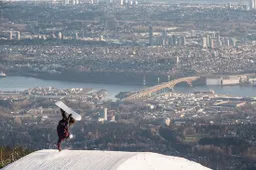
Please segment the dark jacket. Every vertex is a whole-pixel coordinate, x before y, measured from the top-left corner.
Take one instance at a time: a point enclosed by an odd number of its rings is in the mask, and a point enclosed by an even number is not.
[[[66,112],[61,109],[62,116],[62,120],[59,121],[57,128],[57,132],[59,137],[62,138],[66,138],[70,135],[69,134],[70,121],[72,117],[71,117],[72,115],[70,114],[67,118],[66,113]]]

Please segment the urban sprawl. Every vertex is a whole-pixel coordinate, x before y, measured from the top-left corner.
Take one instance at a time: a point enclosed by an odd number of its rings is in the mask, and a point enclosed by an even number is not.
[[[256,168],[256,98],[243,96],[231,96],[216,94],[213,90],[184,93],[175,92],[173,87],[179,84],[180,78],[184,78],[184,82],[190,85],[201,84],[221,86],[228,85],[241,85],[256,88],[256,0],[243,1],[245,3],[224,1],[220,3],[200,3],[200,0],[195,3],[189,3],[184,0],[180,3],[175,2],[171,3],[154,1],[112,0],[104,1],[90,0],[63,0],[65,1],[16,2],[0,1],[0,70],[1,74],[0,81],[9,76],[28,76],[46,79],[85,82],[132,84],[144,85],[146,87],[137,92],[120,92],[115,100],[108,99],[108,91],[104,90],[94,91],[94,87],[84,88],[58,89],[54,87],[38,87],[20,91],[0,91],[0,138],[0,145],[19,146],[35,150],[46,148],[56,148],[56,125],[60,118],[60,111],[54,104],[57,100],[61,100],[83,116],[83,120],[75,123],[71,130],[76,135],[72,142],[66,142],[63,147],[71,147],[75,149],[91,149],[157,152],[161,154],[183,156],[213,169],[233,170],[234,169],[247,170]],[[165,82],[172,82],[169,87],[165,89]]]

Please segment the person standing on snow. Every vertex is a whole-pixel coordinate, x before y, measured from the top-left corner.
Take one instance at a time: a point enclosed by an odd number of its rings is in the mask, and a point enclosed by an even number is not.
[[[72,138],[72,134],[70,134],[69,129],[72,124],[75,123],[75,119],[73,117],[72,119],[72,114],[68,114],[70,115],[67,117],[66,112],[64,110],[60,109],[62,115],[62,119],[59,122],[57,128],[58,139],[57,146],[58,150],[61,151],[61,142],[66,139],[68,138]]]

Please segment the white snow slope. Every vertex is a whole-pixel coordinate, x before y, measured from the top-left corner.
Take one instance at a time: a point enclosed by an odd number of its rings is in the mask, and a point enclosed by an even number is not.
[[[159,154],[147,152],[125,152],[109,151],[71,150],[64,150],[60,152],[56,150],[41,150],[32,153],[14,162],[3,168],[3,170],[209,170],[209,169],[199,164],[180,157],[167,156]]]

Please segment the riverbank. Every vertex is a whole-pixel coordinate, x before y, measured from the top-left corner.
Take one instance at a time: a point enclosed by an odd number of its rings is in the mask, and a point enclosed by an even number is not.
[[[186,77],[195,76],[195,74],[191,72],[192,73],[181,74],[183,73],[177,73],[170,75],[161,73],[157,73],[125,72],[117,72],[95,71],[79,71],[75,68],[71,69],[64,69],[58,72],[61,72],[59,73],[38,72],[31,69],[7,70],[7,76],[21,76],[32,77],[41,79],[46,80],[54,80],[68,82],[96,83],[105,84],[133,85],[148,86],[153,86],[163,82],[165,82],[179,78]],[[193,86],[200,85],[206,85],[206,78],[217,78],[221,76],[219,75],[197,75],[202,77],[197,80],[192,82]],[[251,75],[256,75],[255,73],[244,73],[240,76]],[[223,76],[232,76],[232,74],[228,75],[221,75]]]
[[[43,72],[36,72],[29,70],[21,70],[17,71],[10,71],[6,74],[9,76],[21,76],[37,78],[45,80],[54,80],[68,82],[94,83],[105,84],[109,84],[130,85],[139,85],[152,86],[162,82],[164,82],[180,77],[185,75],[166,76],[168,75],[149,73],[144,73],[122,72],[82,72],[71,70],[62,71],[62,73],[58,74],[49,73]]]

